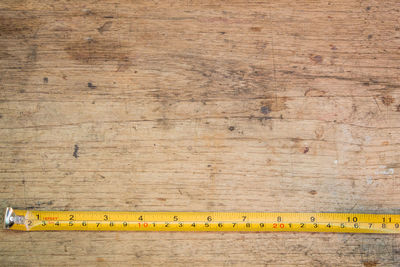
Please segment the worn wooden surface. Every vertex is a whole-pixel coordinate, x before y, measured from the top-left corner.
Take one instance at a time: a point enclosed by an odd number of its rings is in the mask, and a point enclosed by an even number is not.
[[[237,211],[400,212],[400,1],[293,1],[285,0],[262,2],[240,1],[24,1],[6,0],[0,4],[0,207],[70,210]],[[119,265],[210,266],[400,266],[400,236],[388,235],[266,233],[17,233],[0,230],[0,263],[5,266],[115,266]]]

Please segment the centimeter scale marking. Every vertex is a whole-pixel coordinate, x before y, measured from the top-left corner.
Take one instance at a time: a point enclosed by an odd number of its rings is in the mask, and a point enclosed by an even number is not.
[[[278,232],[331,232],[354,233],[395,233],[400,234],[400,214],[370,214],[348,213],[267,213],[245,212],[129,212],[107,211],[51,211],[17,210],[7,207],[5,217],[5,228],[13,230],[28,231],[192,231],[205,232],[228,231],[240,231],[261,232],[265,231]]]

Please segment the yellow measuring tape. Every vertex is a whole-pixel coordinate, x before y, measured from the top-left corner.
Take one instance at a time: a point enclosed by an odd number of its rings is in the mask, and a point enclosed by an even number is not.
[[[12,230],[29,231],[193,231],[204,232],[231,231],[262,232],[266,231],[275,232],[331,232],[354,233],[400,233],[400,214],[367,214],[345,213],[267,213],[245,212],[133,212],[103,211],[52,211],[18,210],[7,208],[5,216],[5,227]]]

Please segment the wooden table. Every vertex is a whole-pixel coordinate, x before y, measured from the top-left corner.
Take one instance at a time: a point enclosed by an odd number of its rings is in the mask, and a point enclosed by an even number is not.
[[[241,1],[27,1],[5,0],[0,2],[0,207],[68,210],[218,211],[375,212],[400,213],[400,1]],[[118,266],[126,265],[159,266],[400,266],[400,236],[367,234],[245,233],[159,233],[71,232],[23,233],[0,230],[0,261],[3,266]]]

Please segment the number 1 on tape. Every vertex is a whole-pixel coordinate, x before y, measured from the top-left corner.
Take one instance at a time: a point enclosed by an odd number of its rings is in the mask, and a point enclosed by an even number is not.
[[[326,232],[349,233],[385,233],[400,234],[400,214],[371,214],[349,213],[268,213],[246,212],[130,212],[108,211],[52,211],[18,210],[7,208],[5,215],[5,228],[10,230],[31,231],[187,231],[210,232],[225,231],[270,232]]]

